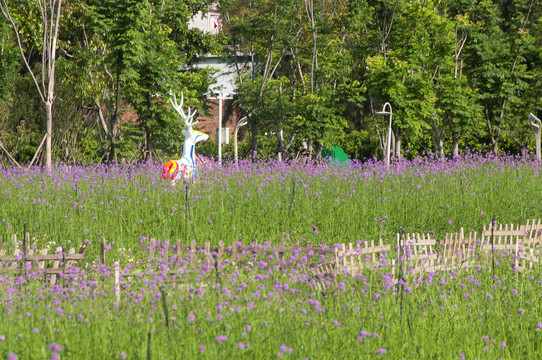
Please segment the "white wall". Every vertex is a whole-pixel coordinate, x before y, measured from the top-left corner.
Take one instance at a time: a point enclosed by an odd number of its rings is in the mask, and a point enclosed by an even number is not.
[[[220,14],[216,8],[211,8],[208,13],[204,15],[201,13],[196,14],[188,23],[189,29],[194,28],[200,29],[204,32],[212,34],[218,34],[221,30],[221,25]]]

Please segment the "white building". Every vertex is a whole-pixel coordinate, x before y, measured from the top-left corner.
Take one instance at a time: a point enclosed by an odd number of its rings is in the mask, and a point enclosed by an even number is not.
[[[188,24],[189,29],[196,28],[201,30],[206,33],[214,34],[218,34],[221,30],[221,24],[220,15],[218,9],[218,4],[213,4],[206,15],[200,12],[191,18]]]
[[[238,66],[241,73],[245,73],[250,70],[251,66],[249,57],[241,55],[237,59],[238,63],[237,67],[233,59],[221,58],[215,55],[207,55],[195,64],[191,65],[192,68],[212,68],[217,70],[213,75],[215,83],[208,88],[208,97],[213,100],[209,117],[200,119],[200,125],[204,127],[206,133],[215,134],[218,127],[219,104],[217,98],[220,92],[222,97],[229,98],[223,102],[223,126],[233,129],[240,116],[239,112],[232,107],[233,102],[232,98],[237,94],[238,74]],[[189,28],[195,28],[209,34],[218,34],[222,29],[220,14],[218,10],[218,4],[214,4],[206,14],[198,13],[189,21]]]

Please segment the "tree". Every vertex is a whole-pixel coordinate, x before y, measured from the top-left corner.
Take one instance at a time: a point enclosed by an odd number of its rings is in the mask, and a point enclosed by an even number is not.
[[[74,29],[65,40],[73,57],[74,66],[69,74],[73,84],[82,90],[83,96],[89,101],[106,136],[108,144],[104,156],[107,161],[118,161],[119,151],[137,148],[142,160],[149,160],[158,148],[171,150],[179,146],[182,136],[174,113],[165,109],[170,91],[178,92],[183,91],[188,103],[200,103],[194,98],[202,98],[208,86],[210,79],[208,70],[191,71],[183,73],[179,70],[208,52],[219,52],[220,44],[213,37],[195,29],[188,29],[188,19],[198,11],[205,11],[209,1],[163,1],[159,2],[130,0],[120,2],[111,0],[100,1],[92,0],[80,1],[74,8],[70,20]],[[138,114],[136,123],[128,126],[120,121],[127,104]]]
[[[2,0],[0,6],[3,14],[9,21],[15,33],[20,53],[26,68],[31,76],[38,92],[45,110],[46,130],[45,141],[46,165],[49,169],[52,164],[52,139],[53,117],[53,104],[55,100],[55,79],[57,43],[61,12],[61,0],[37,0],[41,17],[41,24],[39,33],[42,37],[31,39],[35,44],[40,47],[41,53],[41,80],[39,83],[35,75],[35,69],[31,66],[29,57],[25,52],[25,48],[23,44],[25,39],[21,39],[21,33],[19,28],[18,11],[23,10],[30,10],[24,6],[16,8],[17,15],[12,17],[12,10],[6,0]]]

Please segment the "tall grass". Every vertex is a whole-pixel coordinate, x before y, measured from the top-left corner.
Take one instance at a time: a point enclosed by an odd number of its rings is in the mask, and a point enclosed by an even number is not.
[[[259,271],[242,268],[220,267],[218,279],[213,269],[203,267],[198,275],[186,275],[177,280],[176,285],[161,276],[122,281],[120,304],[113,293],[110,269],[98,268],[85,279],[67,276],[53,288],[43,286],[36,280],[25,280],[3,276],[0,280],[3,305],[0,309],[0,357],[16,354],[19,359],[53,359],[55,354],[62,358],[93,359],[133,359],[228,358],[261,359],[279,358],[312,359],[353,358],[372,359],[380,357],[396,358],[483,359],[539,358],[542,354],[540,293],[542,281],[539,275],[511,272],[505,261],[498,263],[494,274],[486,267],[473,268],[468,271],[427,273],[398,286],[377,271],[369,271],[353,276],[338,275],[338,286],[321,293],[308,286],[306,275],[292,270]]]
[[[0,238],[7,242],[13,233],[22,236],[25,221],[33,243],[38,247],[81,244],[86,238],[95,244],[101,235],[116,249],[135,249],[141,238],[210,240],[215,246],[220,239],[230,244],[241,239],[277,242],[281,240],[332,244],[385,237],[385,243],[393,240],[399,226],[410,232],[434,232],[439,238],[462,227],[467,231],[478,231],[494,217],[498,223],[519,223],[542,215],[540,163],[508,157],[496,158],[467,155],[459,159],[442,161],[427,159],[397,162],[387,169],[380,163],[353,164],[348,167],[309,163],[244,163],[238,167],[231,165],[220,166],[213,164],[201,169],[199,182],[174,187],[159,178],[159,165],[135,164],[122,166],[56,167],[50,175],[40,168],[28,170],[2,169],[0,176]],[[95,245],[88,250],[94,254],[98,250]]]
[[[203,265],[195,272],[172,279],[162,274],[121,281],[121,302],[115,299],[111,266],[87,264],[87,277],[61,274],[57,285],[48,288],[30,268],[24,277],[5,270],[0,275],[0,359],[125,359],[238,358],[248,359],[425,358],[452,359],[540,358],[542,354],[540,292],[542,285],[540,270],[523,274],[513,269],[514,258],[500,253],[494,269],[489,261],[467,271],[430,272],[398,282],[379,269],[337,276],[337,285],[320,292],[312,288],[302,267],[284,268],[266,266]],[[433,231],[440,238],[450,231],[479,230],[494,217],[500,223],[521,223],[530,218],[541,218],[540,163],[508,157],[494,158],[468,154],[453,161],[422,159],[395,163],[388,169],[380,163],[353,164],[347,167],[309,163],[243,163],[239,167],[211,164],[201,170],[199,182],[174,188],[159,178],[159,165],[96,166],[72,168],[57,166],[50,174],[37,167],[30,170],[2,169],[0,177],[0,237],[7,242],[13,233],[22,236],[25,221],[35,247],[78,246],[86,239],[95,242],[104,235],[110,247],[107,265],[118,259],[127,272],[134,257],[145,257],[134,249],[147,238],[192,239],[230,244],[241,239],[277,242],[281,240],[332,244],[381,238],[392,244],[399,226],[410,232]],[[97,257],[97,246],[90,246],[87,258]]]

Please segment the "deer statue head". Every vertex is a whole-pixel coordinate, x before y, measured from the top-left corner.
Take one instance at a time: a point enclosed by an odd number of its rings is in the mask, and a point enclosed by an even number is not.
[[[163,178],[166,180],[170,179],[173,186],[180,180],[196,180],[198,175],[198,170],[196,164],[195,146],[198,142],[207,140],[209,136],[206,134],[192,128],[198,123],[192,119],[198,110],[194,110],[192,113],[190,107],[187,114],[185,114],[182,108],[184,99],[181,93],[181,100],[180,104],[178,103],[175,94],[173,100],[170,97],[170,102],[174,108],[183,120],[186,126],[186,130],[181,130],[185,138],[183,146],[183,153],[181,159],[168,161],[163,167],[162,172]]]

